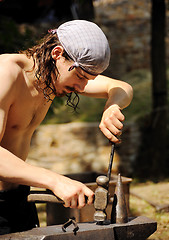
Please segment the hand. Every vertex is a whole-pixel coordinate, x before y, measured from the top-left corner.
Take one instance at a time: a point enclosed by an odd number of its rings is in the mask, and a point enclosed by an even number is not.
[[[115,143],[120,143],[120,140],[117,138],[121,135],[123,126],[122,121],[124,121],[124,116],[121,111],[119,106],[116,104],[112,104],[114,105],[109,106],[104,112],[99,126],[101,131],[102,131],[105,136],[111,141]]]
[[[59,175],[59,180],[54,190],[53,191],[54,194],[60,198],[65,202],[64,206],[66,207],[75,208],[79,208],[79,209],[85,206],[86,204],[86,196],[88,199],[87,204],[92,204],[94,199],[94,192],[92,191],[85,185],[80,182],[76,181],[61,175]]]

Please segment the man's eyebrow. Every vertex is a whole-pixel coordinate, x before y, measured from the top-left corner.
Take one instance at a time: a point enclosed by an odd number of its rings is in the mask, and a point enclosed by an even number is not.
[[[89,80],[89,78],[83,74],[78,71],[76,72],[78,72],[77,75],[79,74],[85,78],[85,79]]]

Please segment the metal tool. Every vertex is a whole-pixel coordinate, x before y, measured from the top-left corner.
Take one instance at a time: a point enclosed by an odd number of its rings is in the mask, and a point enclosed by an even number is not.
[[[118,175],[116,187],[114,197],[112,209],[111,218],[111,223],[120,223],[118,224],[127,223],[128,221],[128,216],[127,209],[123,187],[121,176],[120,172]]]
[[[110,158],[110,159],[107,176],[101,176],[97,177],[96,182],[98,185],[97,189],[95,191],[95,198],[94,205],[96,212],[95,210],[94,217],[94,221],[95,221],[99,224],[101,224],[106,220],[107,216],[106,212],[106,208],[108,204],[108,192],[109,182],[111,177],[111,173],[113,161],[114,151],[115,145],[113,142],[112,144]]]
[[[73,229],[74,235],[76,235],[78,230],[79,230],[79,228],[75,219],[75,217],[70,218],[65,224],[64,222],[64,225],[62,227],[62,231],[65,232],[67,231],[66,228],[73,224],[74,228]]]
[[[114,153],[115,143],[112,143],[111,150],[110,158],[108,170],[107,176],[110,182],[111,177],[111,173],[113,161]]]
[[[87,240],[91,239],[104,240],[141,240],[145,240],[152,234],[156,231],[157,227],[157,223],[146,217],[140,216],[138,217],[130,218],[128,223],[120,224],[109,224],[102,226],[89,222],[90,223],[78,223],[79,228],[78,232],[75,237],[71,230],[70,232],[67,228],[67,231],[65,235],[62,230],[62,225],[57,225],[42,227],[34,228],[30,230],[23,232],[12,233],[4,235],[0,235],[0,240],[36,240],[65,240]]]

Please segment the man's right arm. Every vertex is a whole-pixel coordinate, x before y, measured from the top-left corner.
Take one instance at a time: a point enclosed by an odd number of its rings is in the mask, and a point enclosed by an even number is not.
[[[43,168],[33,166],[25,162],[21,159],[8,150],[7,147],[3,147],[2,141],[6,127],[8,115],[9,110],[14,101],[15,89],[15,76],[11,76],[9,71],[5,71],[1,64],[0,69],[0,124],[0,180],[11,183],[18,184],[26,185],[43,188],[50,189],[57,196],[62,199],[65,203],[65,207],[77,207],[82,208],[85,204],[85,196],[89,197],[88,198],[88,204],[92,204],[94,193],[82,183],[75,181],[51,171]]]
[[[92,204],[94,195],[92,191],[83,184],[77,181],[72,180],[66,177],[46,169],[30,165],[19,158],[4,148],[0,147],[0,180],[7,182],[18,184],[26,185],[43,188],[50,189],[57,196],[65,202],[65,207],[70,207],[74,208],[77,207],[81,208],[81,207],[85,206],[85,196],[89,197],[88,198],[88,204]]]
[[[21,159],[16,156],[11,152],[1,146],[0,147],[0,180],[11,183],[43,188],[49,189],[57,196],[65,202],[65,207],[69,207],[73,208],[78,207],[80,208],[85,206],[85,196],[89,197],[88,198],[88,204],[92,204],[94,195],[92,191],[83,184],[77,181],[72,180],[66,177],[46,169],[34,166],[31,165],[25,162]],[[2,139],[6,122],[5,110],[0,109],[0,134]]]

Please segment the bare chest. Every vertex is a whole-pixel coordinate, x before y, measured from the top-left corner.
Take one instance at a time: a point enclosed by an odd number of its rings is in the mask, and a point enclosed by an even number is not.
[[[13,102],[10,107],[8,113],[6,125],[6,132],[13,134],[32,133],[36,127],[40,124],[46,115],[47,112],[51,104],[50,100],[47,102],[44,97],[43,92],[39,92],[36,88],[34,84],[34,72],[28,72],[22,71],[18,76],[14,87],[15,89]]]
[[[28,98],[26,94],[16,100],[9,110],[7,123],[6,128],[16,130],[26,131],[33,130],[40,124],[46,115],[48,110],[50,106],[50,103],[44,103],[43,98],[41,101],[37,98]]]

